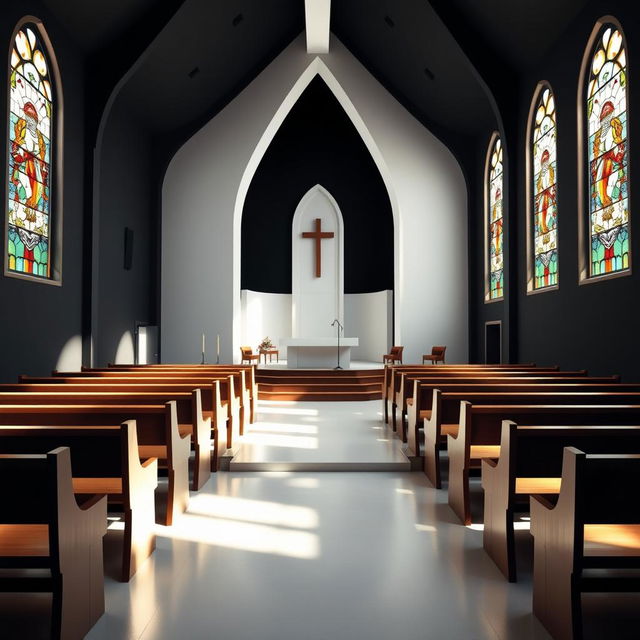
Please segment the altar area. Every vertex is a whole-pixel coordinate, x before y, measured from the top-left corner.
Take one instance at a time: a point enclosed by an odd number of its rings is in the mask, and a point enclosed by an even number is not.
[[[337,346],[337,338],[320,337],[322,338],[282,338],[278,343],[287,348],[287,367],[292,369],[301,368],[335,368],[339,362],[340,366],[344,369],[350,368],[351,356],[351,348],[359,346],[359,339],[351,337],[340,338],[340,347]]]
[[[280,363],[285,360],[289,369],[333,369],[338,366],[338,330],[340,330],[340,368],[349,369],[353,360],[379,362],[393,340],[392,332],[393,292],[389,290],[344,294],[344,227],[341,213],[336,201],[322,186],[316,185],[303,196],[294,213],[291,232],[292,251],[291,264],[291,293],[281,293],[241,290],[241,315],[240,344],[255,348],[267,337],[279,354]]]

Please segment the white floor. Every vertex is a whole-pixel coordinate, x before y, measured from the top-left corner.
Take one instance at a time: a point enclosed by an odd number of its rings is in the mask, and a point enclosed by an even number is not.
[[[189,510],[170,528],[158,526],[158,548],[128,585],[106,579],[106,612],[86,638],[90,640],[470,640],[550,640],[531,612],[531,562],[528,531],[519,531],[521,582],[509,585],[482,549],[482,535],[477,514],[471,527],[459,525],[446,503],[446,492],[433,490],[421,472],[275,472],[218,472],[201,492],[193,494]],[[378,419],[379,403],[362,403],[360,421],[354,403],[326,404],[316,415],[262,411],[255,433],[264,435],[263,425],[290,424],[293,428],[280,434],[288,438],[318,438],[318,448],[289,447],[301,456],[324,449],[325,429],[343,409],[351,415],[336,432],[344,440],[367,425],[373,442],[383,433],[365,418]],[[587,596],[585,640],[637,638],[638,602],[620,595],[612,626],[611,601],[596,594]],[[21,613],[0,596],[0,638],[47,638],[46,630],[36,623],[37,595]],[[315,434],[295,432],[300,424],[319,428]],[[478,480],[473,481],[474,504],[482,496]],[[300,403],[289,407],[308,411],[317,405]],[[249,445],[257,452],[265,453],[264,443]],[[385,448],[393,464],[395,448]],[[353,419],[355,430],[346,428]]]

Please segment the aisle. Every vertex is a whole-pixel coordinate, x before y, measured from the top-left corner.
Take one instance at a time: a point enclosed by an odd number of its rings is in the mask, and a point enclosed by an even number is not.
[[[548,636],[531,614],[530,576],[523,572],[523,582],[510,586],[483,551],[481,531],[459,525],[446,503],[446,492],[432,490],[423,474],[396,471],[358,472],[352,469],[395,467],[403,457],[398,439],[382,425],[379,401],[355,403],[261,403],[257,421],[248,432],[234,472],[218,472],[198,495],[193,493],[189,510],[170,528],[158,527],[158,549],[128,585],[107,580],[107,612],[88,636],[89,640],[135,639],[140,640],[210,640],[390,640],[493,639],[548,640]],[[352,466],[349,473],[309,471],[330,464]],[[280,465],[280,471],[258,472],[245,470],[250,465]]]
[[[445,502],[446,494],[432,490],[421,473],[309,473],[273,472],[269,473],[219,473],[206,489],[193,497],[189,510],[172,528],[159,528],[158,549],[128,585],[107,581],[107,612],[89,635],[88,640],[212,640],[389,640],[396,637],[405,640],[548,640],[548,636],[531,615],[531,591],[527,575],[522,583],[509,585],[483,551],[481,533],[457,524]]]
[[[402,451],[402,444],[392,431],[381,420],[381,399],[363,402],[281,402],[259,401],[256,423],[250,425],[230,465],[230,471],[408,471],[411,465]]]

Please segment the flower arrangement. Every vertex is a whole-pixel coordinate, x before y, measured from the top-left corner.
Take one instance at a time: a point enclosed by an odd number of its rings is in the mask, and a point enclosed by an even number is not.
[[[260,350],[271,350],[275,348],[274,344],[272,342],[269,337],[265,337],[258,346],[259,351]]]

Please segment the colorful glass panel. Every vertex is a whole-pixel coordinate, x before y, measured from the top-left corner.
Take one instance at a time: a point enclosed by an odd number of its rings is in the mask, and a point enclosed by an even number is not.
[[[628,121],[627,108],[627,78],[626,55],[623,35],[618,27],[608,24],[603,26],[598,36],[591,61],[587,91],[590,239],[590,276],[598,276],[629,269],[628,147],[627,142]]]
[[[503,252],[503,152],[500,138],[496,136],[489,158],[490,163],[488,176],[489,206],[489,244],[490,248],[489,257],[489,296],[490,300],[502,298],[504,291]]]
[[[9,188],[8,209],[7,266],[10,271],[46,278],[50,277],[50,259],[51,145],[53,110],[52,86],[46,52],[35,25],[26,24],[16,33],[11,54],[9,101],[9,129],[8,178]]]
[[[551,90],[547,87],[540,92],[534,115],[534,123],[532,141],[533,173],[533,233],[534,289],[540,289],[558,284],[557,202],[557,171],[555,99]]]

